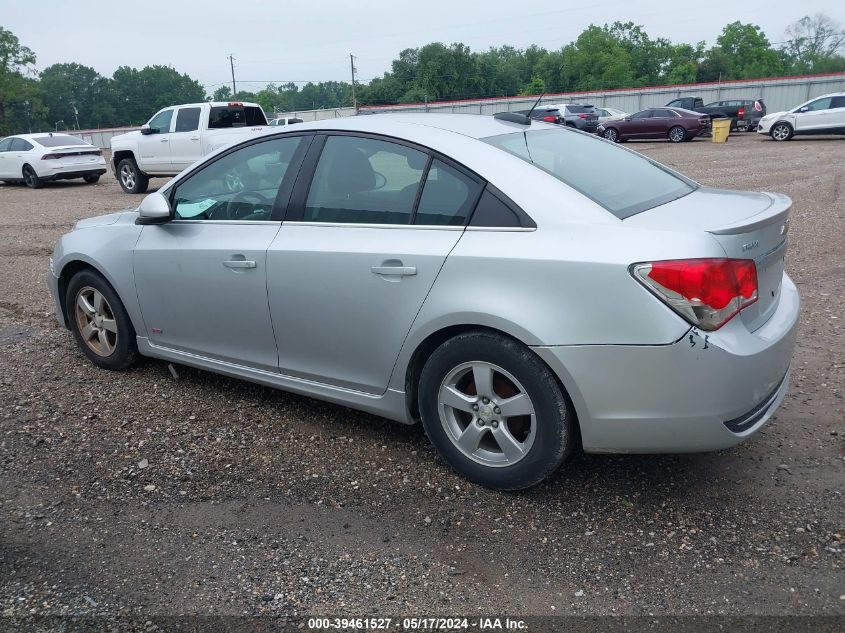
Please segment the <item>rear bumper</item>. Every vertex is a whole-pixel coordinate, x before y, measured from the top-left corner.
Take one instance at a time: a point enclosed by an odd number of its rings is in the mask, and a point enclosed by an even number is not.
[[[674,344],[657,346],[595,345],[533,348],[558,374],[569,392],[579,418],[584,449],[588,452],[621,452],[638,453],[710,451],[729,447],[739,443],[760,429],[771,417],[786,394],[800,304],[797,289],[788,276],[784,275],[779,305],[772,317],[758,331],[750,332],[738,317],[718,331],[706,334],[693,328]]]
[[[54,161],[41,161],[35,168],[39,178],[46,181],[76,178],[80,178],[86,175],[96,174],[101,175],[107,172],[105,159],[100,156],[98,160],[89,162],[70,164],[44,164]]]

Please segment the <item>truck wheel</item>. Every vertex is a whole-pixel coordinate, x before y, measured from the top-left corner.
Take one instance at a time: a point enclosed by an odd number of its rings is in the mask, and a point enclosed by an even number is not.
[[[141,172],[133,158],[124,158],[118,165],[118,181],[122,188],[127,193],[146,193],[149,183],[149,178]]]
[[[778,123],[772,127],[770,133],[771,137],[776,141],[788,141],[793,135],[793,128],[787,123]]]

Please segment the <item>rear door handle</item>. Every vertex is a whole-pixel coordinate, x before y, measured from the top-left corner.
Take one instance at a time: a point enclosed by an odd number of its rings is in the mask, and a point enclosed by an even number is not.
[[[223,261],[223,265],[228,268],[235,269],[249,269],[257,267],[255,260],[227,260]]]
[[[371,267],[371,270],[374,274],[392,276],[412,276],[417,274],[417,268],[412,266],[390,265],[376,266]]]

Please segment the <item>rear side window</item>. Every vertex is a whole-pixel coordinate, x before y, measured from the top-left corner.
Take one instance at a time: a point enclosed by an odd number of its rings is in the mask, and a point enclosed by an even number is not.
[[[471,220],[470,226],[495,227],[519,227],[524,225],[516,211],[515,211],[487,188],[481,196]]]
[[[479,185],[458,171],[438,160],[434,160],[429,169],[414,221],[418,225],[464,225],[471,212],[478,195]]]
[[[845,96],[837,96],[832,98],[830,107],[831,109],[840,108],[845,108]]]
[[[11,144],[12,140],[11,138],[7,138],[0,141],[0,152],[3,152],[10,151]]]
[[[178,110],[176,123],[175,132],[188,132],[198,130],[201,109],[198,107],[190,107],[188,108],[181,108]]]
[[[657,118],[676,118],[677,116],[673,111],[669,110],[664,110],[658,109],[652,111],[652,117]]]
[[[208,129],[214,129],[255,126],[266,126],[267,122],[262,110],[258,107],[254,106],[232,105],[225,106],[213,106],[210,111]]]
[[[428,155],[417,150],[391,142],[351,136],[329,136],[324,146],[309,190],[302,219],[311,222],[378,224],[409,224]]]
[[[547,172],[600,205],[620,219],[626,218],[646,210],[684,196],[695,190],[695,184],[638,154],[597,138],[562,129],[515,132],[481,139],[491,145],[516,156]],[[602,169],[595,169],[595,165],[601,165]]]
[[[33,145],[23,139],[16,138],[12,140],[11,147],[11,151],[28,151],[33,149]]]
[[[54,134],[51,136],[47,136],[35,137],[33,140],[37,143],[45,147],[76,146],[89,145],[85,141],[75,136],[64,134]]]

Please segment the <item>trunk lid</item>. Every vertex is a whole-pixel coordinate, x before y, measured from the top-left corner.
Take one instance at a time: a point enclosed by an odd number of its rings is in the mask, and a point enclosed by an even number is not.
[[[624,222],[631,225],[672,231],[685,230],[700,230],[710,233],[723,249],[727,257],[738,259],[753,259],[756,265],[758,280],[758,300],[739,314],[749,330],[754,331],[764,324],[776,309],[779,299],[787,245],[788,217],[792,202],[788,197],[780,194],[733,191],[702,187],[684,197],[628,218]]]

